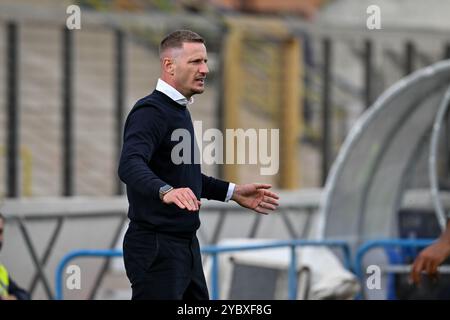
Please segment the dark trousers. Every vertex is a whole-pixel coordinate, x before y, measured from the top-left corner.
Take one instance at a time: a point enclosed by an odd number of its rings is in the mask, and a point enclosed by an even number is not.
[[[125,269],[131,284],[133,300],[155,300],[159,299],[170,300],[208,300],[209,296],[202,266],[199,244],[195,233],[189,234],[170,234],[150,231],[131,222],[124,238],[123,248]]]

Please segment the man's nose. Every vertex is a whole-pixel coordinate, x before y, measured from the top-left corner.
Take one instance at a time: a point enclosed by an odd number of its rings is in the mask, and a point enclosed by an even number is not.
[[[209,73],[209,69],[206,63],[203,63],[200,68],[199,72],[202,72],[200,73],[205,74]]]

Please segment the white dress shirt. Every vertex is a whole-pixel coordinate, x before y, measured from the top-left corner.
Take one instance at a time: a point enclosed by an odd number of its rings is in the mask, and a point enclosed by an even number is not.
[[[185,96],[184,96],[177,90],[166,82],[161,79],[158,79],[156,87],[156,90],[163,93],[179,104],[185,106],[186,106],[193,103],[194,101],[193,97],[191,97],[189,101]],[[233,194],[235,188],[235,184],[230,182],[229,186],[225,200],[225,202],[228,202],[231,198]]]

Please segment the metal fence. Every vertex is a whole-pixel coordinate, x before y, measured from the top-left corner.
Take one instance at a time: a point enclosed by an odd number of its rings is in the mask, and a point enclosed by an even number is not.
[[[290,250],[290,261],[288,269],[288,297],[291,301],[297,299],[297,263],[296,248],[312,246],[336,247],[343,251],[343,263],[346,269],[355,273],[361,284],[365,283],[366,273],[363,269],[364,263],[364,258],[373,250],[381,247],[389,258],[389,263],[383,267],[383,272],[390,274],[410,272],[410,265],[405,265],[404,259],[405,257],[401,252],[397,252],[396,257],[393,259],[391,249],[396,248],[415,250],[423,248],[434,242],[434,239],[377,239],[366,242],[359,246],[354,259],[351,256],[350,246],[347,242],[339,240],[324,240],[320,241],[308,240],[300,240],[274,241],[260,244],[250,245],[237,245],[233,246],[219,245],[204,246],[201,253],[212,256],[211,289],[211,298],[215,300],[219,299],[219,275],[220,269],[218,255],[230,252],[251,251],[274,248],[281,248],[288,247]],[[64,299],[64,275],[67,264],[77,258],[86,257],[101,258],[122,257],[124,253],[120,250],[75,250],[65,255],[60,261],[55,273],[55,283],[56,293],[55,297],[58,301]],[[395,287],[391,281],[387,293],[387,299],[395,299]],[[449,266],[441,266],[438,271],[449,274],[450,270]],[[361,285],[362,291],[356,298],[365,298],[365,286]]]
[[[0,115],[5,125],[1,134],[6,144],[1,147],[4,172],[0,171],[3,193],[8,198],[40,194],[38,185],[34,182],[36,175],[49,175],[52,188],[45,195],[60,196],[85,195],[123,195],[123,187],[116,176],[115,169],[121,146],[123,120],[129,107],[143,94],[150,91],[158,71],[145,71],[146,78],[137,77],[136,70],[147,68],[157,69],[156,47],[142,39],[162,33],[148,26],[138,32],[124,28],[116,21],[110,25],[84,26],[82,31],[70,31],[59,24],[0,20],[4,36],[0,38],[0,47],[4,47],[3,58],[5,113]],[[295,143],[290,148],[301,151],[298,164],[303,187],[315,187],[323,184],[335,155],[354,120],[364,109],[369,107],[379,93],[395,81],[418,68],[449,57],[450,47],[446,33],[402,30],[371,32],[363,32],[342,28],[331,29],[318,25],[310,25],[295,21],[279,19],[278,24],[292,38],[301,43],[298,76],[302,87],[297,121],[301,130]],[[255,114],[251,106],[259,97],[258,93],[278,92],[277,86],[283,86],[283,80],[262,91],[261,83],[271,71],[278,60],[275,48],[281,43],[274,36],[265,32],[267,23],[260,19],[248,25],[245,17],[234,21],[252,35],[253,40],[245,44],[246,51],[258,55],[245,71],[257,80],[258,88],[246,87],[248,94],[242,97],[243,109]],[[216,93],[217,98],[208,98],[207,104],[213,104],[213,126],[225,127],[226,113],[223,90],[225,82],[222,76],[230,66],[225,64],[226,57],[221,56],[222,43],[231,29],[216,19],[204,18],[205,23],[198,32],[204,31],[210,44],[212,71],[210,90]],[[41,88],[40,100],[22,87],[50,80],[40,74],[28,75],[26,60],[40,60],[46,53],[33,55],[34,51],[51,46],[56,50],[44,72],[51,75],[51,84]],[[24,113],[24,103],[30,99],[35,99],[33,106],[43,108],[34,110],[33,117],[40,113],[48,118],[39,125],[54,126],[53,132],[41,138],[52,145],[52,155],[40,153],[46,149],[44,141],[37,147],[24,137],[24,130],[36,125],[36,131],[27,132],[27,136],[40,136],[38,125],[43,118],[29,119],[28,110]],[[102,86],[95,98],[95,92],[81,93],[78,87],[90,77],[100,76],[104,79],[91,82],[91,86]],[[79,127],[89,120],[102,119],[99,125],[108,136],[101,139],[98,131],[86,135],[85,131],[93,127]],[[269,106],[275,110],[284,110],[282,97],[274,97],[255,112],[265,114]],[[34,40],[29,30],[54,35],[41,43],[39,49],[32,49],[42,40]],[[134,55],[137,44],[141,50],[149,52],[148,65]],[[102,101],[106,108],[96,110],[96,118],[85,111]],[[104,167],[84,154],[97,153],[98,158],[104,158]],[[100,41],[96,35],[88,41],[83,40],[88,33],[102,33],[105,39]],[[204,25],[210,26],[219,33],[212,36]],[[44,167],[35,164],[45,157],[48,164]],[[219,166],[211,169],[219,175],[224,170]],[[96,145],[87,145],[82,141],[101,141]],[[98,181],[100,190],[93,190],[91,185]],[[57,105],[51,109],[41,107],[51,103]],[[86,170],[94,171],[88,180]],[[280,72],[271,75],[277,80],[280,76]],[[307,160],[312,154],[318,161]],[[263,59],[271,59],[272,64],[265,63]],[[93,55],[92,50],[105,50]],[[141,89],[135,90],[137,83],[141,83]],[[170,16],[164,16],[165,21],[171,21]],[[102,64],[102,70],[95,68]]]
[[[127,224],[127,213],[128,204],[125,196],[96,198],[88,197],[9,199],[4,203],[2,210],[6,219],[6,241],[2,256],[24,285],[29,279],[26,287],[32,295],[42,298],[52,299],[56,296],[49,276],[63,254],[80,247],[95,248],[100,245],[111,250],[120,247],[122,233]],[[234,202],[228,204],[211,201],[203,203],[201,213],[202,226],[198,231],[199,240],[205,245],[215,245],[220,239],[233,237],[295,239],[311,237],[311,227],[315,222],[315,218],[321,195],[320,189],[306,191],[281,192],[282,199],[276,214],[267,217],[247,212]],[[86,297],[90,299],[95,298],[108,272],[113,269],[109,258],[98,264],[89,266],[93,271],[90,276],[90,290]],[[43,288],[43,292],[37,291],[39,283]],[[23,262],[27,260],[32,261],[30,265]],[[45,225],[45,232],[40,226]],[[87,231],[88,227],[94,231]],[[13,227],[17,227],[16,233]]]
[[[297,295],[297,264],[296,247],[316,246],[337,247],[341,249],[344,255],[344,259],[345,267],[349,269],[351,268],[350,250],[348,245],[343,241],[323,240],[325,241],[301,240],[291,240],[289,241],[275,241],[264,244],[252,245],[230,246],[209,246],[205,247],[200,251],[204,254],[211,255],[212,259],[211,290],[211,298],[216,301],[219,297],[219,284],[218,280],[219,270],[218,255],[222,253],[279,248],[289,247],[290,251],[290,262],[288,272],[288,296],[290,300],[295,300]],[[65,268],[68,263],[74,259],[80,257],[122,257],[123,252],[119,250],[77,250],[69,253],[61,259],[55,274],[56,300],[63,300],[63,280]]]

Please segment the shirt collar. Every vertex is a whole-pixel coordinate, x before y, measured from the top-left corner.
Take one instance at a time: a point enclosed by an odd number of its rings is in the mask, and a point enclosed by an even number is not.
[[[156,87],[156,90],[161,92],[165,94],[180,105],[187,106],[188,104],[192,104],[194,101],[193,97],[190,98],[190,101],[177,90],[166,82],[161,79],[158,79]]]

